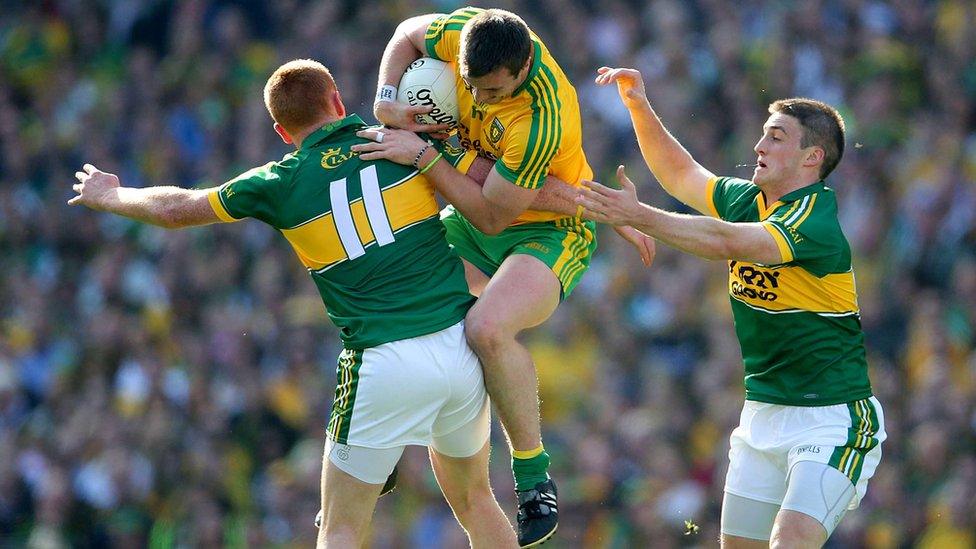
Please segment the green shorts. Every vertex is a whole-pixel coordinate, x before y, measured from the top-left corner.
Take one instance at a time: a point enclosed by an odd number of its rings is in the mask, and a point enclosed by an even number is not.
[[[449,205],[440,213],[446,229],[448,241],[462,257],[490,277],[507,257],[514,254],[526,254],[537,258],[549,266],[561,284],[561,299],[567,297],[576,286],[589,265],[591,257],[597,246],[594,222],[569,218],[548,222],[527,223],[508,227],[497,235],[489,236],[481,232]]]

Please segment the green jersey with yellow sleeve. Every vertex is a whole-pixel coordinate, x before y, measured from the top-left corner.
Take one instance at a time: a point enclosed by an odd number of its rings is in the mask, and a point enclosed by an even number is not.
[[[359,349],[436,332],[462,320],[475,299],[469,293],[460,259],[447,243],[432,185],[415,168],[384,161],[362,161],[350,146],[368,141],[354,134],[367,126],[354,114],[319,129],[304,139],[301,148],[280,160],[249,171],[211,191],[208,198],[216,215],[227,223],[252,216],[272,226],[283,234],[311,275],[346,348]]]
[[[839,224],[835,192],[820,182],[793,191],[770,205],[758,186],[747,180],[722,177],[709,181],[710,214],[730,222],[759,222],[772,236],[780,250],[781,260],[777,265],[767,265],[738,261],[729,261],[729,290],[736,331],[745,364],[746,399],[796,406],[826,406],[854,401],[871,396],[850,248]]]
[[[490,105],[476,103],[473,96],[466,88],[458,68],[461,30],[466,22],[485,10],[467,7],[438,17],[428,26],[425,37],[427,55],[454,64],[460,120],[458,126],[460,140],[465,149],[477,151],[479,155],[494,159],[496,170],[506,179],[517,186],[533,189],[541,187],[547,175],[552,175],[574,186],[580,186],[582,179],[592,179],[593,174],[582,148],[581,116],[576,91],[541,40],[532,32],[532,60],[528,76],[511,97]],[[512,224],[556,220],[567,216],[550,212],[526,210]]]

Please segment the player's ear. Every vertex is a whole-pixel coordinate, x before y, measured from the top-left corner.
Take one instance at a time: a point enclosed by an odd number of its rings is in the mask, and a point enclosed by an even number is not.
[[[330,102],[331,102],[336,114],[340,118],[346,117],[346,110],[342,101],[340,93],[337,88],[333,93]]]
[[[520,72],[519,76],[523,77],[527,77],[532,65],[534,58],[534,51],[535,45],[531,43],[530,47],[530,51],[529,55],[524,64]]]
[[[275,131],[286,144],[293,144],[293,139],[284,127],[279,124],[280,123],[275,122],[273,126]]]
[[[810,147],[804,161],[804,166],[815,166],[820,164],[824,161],[825,155],[825,151],[822,147],[814,146]]]

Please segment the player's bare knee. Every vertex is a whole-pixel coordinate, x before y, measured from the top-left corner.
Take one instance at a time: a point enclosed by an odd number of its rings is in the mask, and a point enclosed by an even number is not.
[[[826,540],[826,533],[822,526],[813,518],[794,511],[783,510],[777,519],[770,537],[770,547],[777,549],[802,549],[822,547]]]
[[[484,509],[488,508],[494,504],[493,495],[487,482],[482,482],[478,481],[471,484],[452,497],[450,501],[452,508],[459,518],[464,522],[467,517],[475,517],[484,512]]]
[[[465,323],[465,334],[468,342],[475,351],[480,355],[486,353],[490,353],[500,348],[509,339],[502,325],[495,319],[488,315],[482,314],[476,314],[473,312],[467,316]]]

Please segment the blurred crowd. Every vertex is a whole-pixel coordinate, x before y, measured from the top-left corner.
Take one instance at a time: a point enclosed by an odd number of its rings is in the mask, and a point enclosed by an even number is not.
[[[274,134],[260,95],[265,79],[282,61],[307,56],[330,66],[348,107],[370,121],[377,67],[384,45],[400,20],[416,14],[456,9],[458,1],[47,0],[3,3],[0,27],[0,546],[182,547],[309,546],[314,540],[322,448],[340,344],[307,274],[283,239],[257,221],[171,232],[66,205],[74,173],[86,162],[119,174],[127,185],[211,186],[289,152]],[[828,542],[828,547],[976,547],[976,4],[968,0],[654,0],[497,0],[490,5],[518,12],[547,44],[580,92],[587,155],[601,181],[623,162],[646,202],[681,211],[683,207],[662,192],[640,159],[627,114],[612,88],[596,88],[591,79],[602,64],[642,69],[651,101],[675,136],[714,173],[745,176],[771,100],[800,94],[838,105],[848,124],[845,159],[827,181],[838,193],[843,227],[852,245],[873,386],[885,409],[889,440],[867,496]],[[553,547],[703,547],[716,545],[728,440],[743,400],[741,359],[731,324],[725,266],[661,247],[650,269],[614,233],[601,229],[600,247],[581,285],[546,324],[525,334],[540,376],[545,441],[560,490],[561,525]],[[402,458],[399,489],[379,502],[370,541],[372,547],[458,547],[466,544],[433,480],[424,450],[412,448]],[[508,454],[496,424],[491,478],[505,510],[515,507]]]

